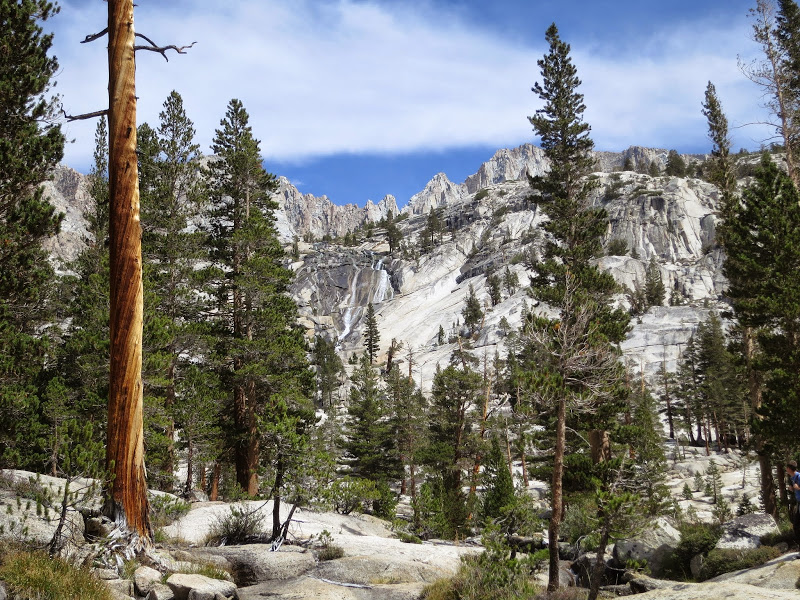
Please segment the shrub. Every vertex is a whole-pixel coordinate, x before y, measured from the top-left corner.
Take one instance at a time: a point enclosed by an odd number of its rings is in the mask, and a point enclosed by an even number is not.
[[[476,202],[484,199],[488,197],[489,193],[488,189],[484,188],[483,188],[476,193],[474,198]]]
[[[166,495],[149,494],[151,525],[156,529],[167,526],[184,516],[189,512],[191,506],[189,502]]]
[[[482,539],[486,549],[481,555],[470,555],[462,557],[461,567],[452,578],[440,580],[424,589],[422,596],[423,600],[516,600],[520,598],[529,598],[540,590],[532,577],[537,565],[529,558],[519,559],[511,558],[511,551],[503,536],[498,534],[496,530],[489,529]]]
[[[317,554],[318,561],[324,561],[337,559],[343,557],[345,553],[343,548],[337,545],[333,544],[333,539],[329,531],[323,530],[318,537],[318,542],[321,548]]]
[[[664,562],[663,571],[665,576],[672,579],[686,580],[691,578],[690,562],[695,555],[702,554],[708,554],[716,545],[721,535],[721,527],[704,523],[686,523],[681,528],[681,538],[676,548]]]
[[[404,543],[422,544],[422,540],[417,536],[413,534],[401,531],[400,530],[397,534],[399,540]]]
[[[386,482],[382,481],[375,485],[375,495],[377,496],[372,502],[372,506],[373,514],[380,518],[391,520],[395,518],[398,501],[397,497]]]
[[[245,505],[230,505],[230,514],[218,517],[212,526],[205,545],[235,545],[245,543],[249,539],[262,533],[262,518],[260,514],[261,506],[250,509]]]
[[[606,252],[608,256],[623,256],[627,254],[628,250],[628,245],[626,241],[620,238],[613,238],[608,243]]]
[[[781,551],[774,547],[765,546],[753,549],[715,549],[710,551],[701,568],[699,580],[704,581],[722,574],[758,566],[781,555]]]
[[[50,558],[45,552],[12,552],[4,557],[3,563],[0,567],[0,579],[10,587],[11,597],[28,598],[35,598],[39,600],[73,600],[79,598],[83,600],[113,600],[113,595],[106,585],[94,577],[87,568],[78,568],[59,558]]]
[[[365,479],[345,476],[334,481],[330,489],[330,495],[335,512],[340,514],[347,515],[355,510],[363,511],[365,506],[377,502],[381,502],[381,494],[375,482]]]

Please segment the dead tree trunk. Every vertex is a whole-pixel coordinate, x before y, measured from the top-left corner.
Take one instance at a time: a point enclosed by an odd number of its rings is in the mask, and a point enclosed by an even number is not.
[[[108,0],[109,111],[110,269],[110,375],[107,435],[107,463],[113,478],[105,503],[105,512],[112,519],[137,534],[146,545],[152,538],[149,517],[144,459],[143,431],[142,343],[143,293],[137,155],[133,0]]]

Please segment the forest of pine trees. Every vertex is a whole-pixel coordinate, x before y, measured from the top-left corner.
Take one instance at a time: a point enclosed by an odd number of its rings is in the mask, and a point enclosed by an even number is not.
[[[140,203],[144,314],[142,326],[143,440],[149,488],[188,495],[201,488],[212,500],[261,497],[273,500],[273,540],[281,537],[283,505],[316,504],[342,512],[367,511],[392,521],[401,494],[411,502],[408,531],[421,538],[465,539],[478,532],[502,530],[507,539],[499,547],[513,559],[510,539],[537,526],[548,528],[550,591],[559,588],[559,547],[568,506],[580,506],[592,516],[597,553],[630,528],[633,511],[648,519],[674,509],[664,482],[666,438],[711,452],[754,451],[761,467],[761,508],[776,516],[785,502],[780,465],[800,452],[800,421],[794,417],[800,396],[800,205],[797,126],[800,121],[800,13],[792,0],[780,0],[775,16],[758,0],[755,38],[778,54],[750,75],[768,91],[778,90],[772,106],[785,147],[786,170],[765,153],[745,187],[737,188],[727,122],[714,86],[709,81],[702,107],[713,148],[702,172],[720,190],[718,244],[725,253],[726,313],[711,311],[682,349],[676,373],[663,368],[653,381],[623,362],[621,348],[632,319],[670,301],[656,257],[648,261],[642,286],[626,291],[599,264],[610,216],[594,200],[594,146],[576,66],[554,23],[546,32],[547,47],[533,91],[541,106],[529,120],[552,167],[544,176],[529,177],[531,200],[545,214],[543,250],[526,261],[534,305],[524,304],[521,328],[509,332],[494,357],[473,350],[488,312],[522,287],[516,270],[491,270],[483,297],[472,284],[450,338],[440,326],[436,345],[454,344],[447,363],[438,365],[427,397],[413,376],[414,350],[393,339],[389,361],[380,362],[381,314],[369,302],[364,315],[363,350],[344,365],[335,341],[320,335],[308,341],[289,292],[298,246],[284,248],[276,232],[276,177],[265,169],[261,147],[243,102],[231,99],[214,133],[210,156],[204,158],[180,93],[171,92],[155,124],[141,123],[136,130]],[[36,73],[14,83],[15,94],[0,94],[0,467],[71,476],[99,470],[109,438],[111,286],[109,121],[97,121],[83,251],[57,275],[41,244],[59,230],[60,219],[40,188],[62,157],[64,140],[48,93],[59,64],[46,56],[53,39],[40,26],[57,9],[40,0],[2,9],[3,58]],[[444,243],[445,224],[440,210],[429,211],[418,241],[420,254],[431,254]],[[525,488],[533,478],[548,481],[550,509],[546,523],[532,514]],[[404,248],[398,220],[391,214],[381,224],[392,254]],[[665,175],[683,178],[689,168],[676,151],[669,151]],[[78,440],[84,449],[80,461],[68,460]],[[358,236],[348,231],[343,245],[356,245]],[[627,296],[630,310],[620,308],[617,299]],[[15,75],[0,67],[3,84]]]

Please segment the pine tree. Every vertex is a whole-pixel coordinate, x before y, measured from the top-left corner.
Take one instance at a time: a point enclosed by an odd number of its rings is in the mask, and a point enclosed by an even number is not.
[[[669,150],[665,170],[665,174],[674,177],[685,177],[687,169],[685,161],[676,150]]]
[[[343,445],[347,453],[347,461],[354,475],[376,482],[400,479],[401,467],[391,420],[385,397],[379,387],[378,376],[366,354],[361,357],[358,365],[351,378],[352,385],[348,407],[349,422],[345,432],[347,437]]]
[[[469,512],[466,503],[467,499],[462,486],[464,470],[469,467],[469,443],[474,427],[474,408],[479,405],[482,385],[481,377],[464,364],[460,369],[454,363],[442,370],[438,368],[433,380],[429,432],[429,445],[424,452],[425,461],[439,485],[435,486],[445,525],[444,535],[455,538],[464,533]]]
[[[756,343],[760,351],[755,357],[755,366],[763,379],[763,387],[750,379],[751,403],[761,391],[763,399],[756,406],[756,419],[753,425],[754,434],[762,438],[766,446],[759,458],[761,464],[767,452],[771,455],[786,456],[796,453],[800,430],[794,421],[786,418],[800,398],[800,386],[794,374],[800,369],[800,344],[796,333],[800,327],[800,287],[795,277],[787,276],[800,268],[800,195],[789,177],[774,164],[769,156],[765,154],[750,186],[744,189],[739,203],[722,229],[728,259],[722,269],[729,281],[728,295],[731,299],[735,316],[742,327],[753,331],[755,339],[744,342]],[[772,502],[774,486],[769,469],[762,465],[762,493],[765,511],[774,514],[778,509]]]
[[[468,286],[468,295],[461,313],[464,319],[464,324],[469,330],[471,335],[479,327],[484,316],[484,312],[471,284]]]
[[[295,443],[286,446],[282,442],[302,441],[293,434],[303,432],[314,412],[308,410],[308,395],[314,376],[307,368],[305,343],[300,329],[296,326],[297,308],[286,292],[292,273],[282,265],[284,254],[275,232],[273,212],[277,206],[269,197],[275,185],[275,177],[264,170],[260,156],[259,143],[253,136],[248,115],[240,100],[230,101],[212,145],[216,158],[209,162],[211,213],[209,218],[211,254],[207,285],[209,293],[217,300],[214,318],[214,357],[224,386],[231,391],[230,409],[233,425],[231,440],[238,484],[246,494],[254,495],[259,491],[258,477],[263,439],[271,436],[271,457],[279,472],[286,467],[287,452],[298,450]],[[276,475],[278,494],[283,481]]]
[[[496,519],[501,516],[503,509],[508,507],[514,501],[514,485],[507,461],[501,450],[496,434],[491,440],[490,450],[486,458],[484,465],[483,479],[485,492],[483,500],[482,511],[485,520]]]
[[[0,4],[0,173],[0,322],[0,466],[40,468],[46,460],[43,453],[45,426],[40,417],[40,404],[42,400],[45,360],[49,353],[49,336],[43,334],[44,326],[50,321],[50,299],[54,278],[53,269],[41,245],[42,241],[58,232],[63,215],[57,215],[40,187],[63,155],[64,137],[56,118],[57,98],[49,96],[52,78],[58,69],[57,59],[48,56],[54,35],[44,33],[42,24],[58,12],[57,6],[45,0],[25,0]]]
[[[496,306],[502,301],[501,290],[501,282],[500,278],[496,273],[492,273],[487,278],[487,284],[489,291],[489,296],[493,307]]]
[[[334,406],[334,392],[339,389],[344,371],[344,367],[341,359],[336,352],[334,343],[328,341],[321,336],[316,336],[315,343],[312,353],[312,363],[315,368],[317,384],[316,389],[320,397],[320,405],[323,409],[327,403],[329,408]]]
[[[387,398],[399,457],[404,468],[404,475],[401,488],[401,493],[407,493],[412,499],[412,507],[415,511],[415,524],[418,525],[418,516],[415,502],[417,490],[419,455],[427,440],[426,432],[428,408],[426,399],[410,378],[403,375],[396,365],[387,375]]]
[[[95,423],[95,432],[104,430],[97,421],[103,419],[108,397],[109,375],[109,264],[108,239],[109,201],[108,178],[108,147],[106,121],[102,117],[97,124],[95,136],[94,164],[89,174],[89,203],[85,212],[88,234],[83,241],[86,247],[69,266],[70,275],[65,276],[61,283],[61,297],[64,301],[60,310],[62,319],[69,324],[66,328],[58,360],[58,376],[68,391],[67,405],[71,407],[69,416]]]
[[[365,320],[364,338],[365,342],[365,350],[369,358],[371,364],[374,363],[376,357],[379,350],[380,334],[373,305],[370,301],[368,305]]]
[[[658,161],[654,158],[650,163],[648,167],[648,174],[652,177],[657,177],[661,175],[661,170]]]
[[[202,234],[189,228],[190,223],[198,216],[205,197],[204,187],[199,177],[198,162],[201,157],[199,147],[194,141],[195,130],[192,122],[186,115],[181,96],[173,90],[164,103],[158,130],[153,130],[146,123],[139,127],[140,192],[142,197],[143,251],[146,303],[147,310],[144,321],[144,344],[147,350],[144,368],[148,457],[155,484],[167,491],[171,491],[176,458],[173,440],[175,431],[176,387],[188,359],[201,351],[197,346],[202,327],[198,326],[205,308],[195,274],[195,265],[202,256]]]
[[[700,374],[700,391],[703,405],[714,428],[719,450],[724,443],[726,451],[728,449],[727,440],[738,430],[744,427],[742,409],[744,392],[738,378],[733,358],[728,349],[721,322],[717,314],[712,312],[706,322],[699,325],[697,333],[698,344],[697,367]]]
[[[646,300],[647,306],[663,306],[666,294],[666,289],[662,280],[660,270],[653,256],[649,263],[646,271],[644,293]]]
[[[709,181],[718,187],[722,195],[720,205],[720,215],[724,221],[729,221],[731,212],[735,207],[736,175],[730,152],[731,143],[727,118],[724,113],[714,85],[709,81],[707,87],[702,111],[708,122],[709,137],[712,142],[710,165],[708,172]],[[724,238],[721,242],[724,246]]]
[[[565,449],[567,403],[572,407],[594,408],[617,395],[616,387],[621,379],[615,345],[624,338],[629,318],[618,310],[611,310],[608,303],[618,287],[611,276],[598,270],[591,260],[602,255],[602,239],[607,227],[607,215],[603,209],[591,207],[590,193],[596,184],[587,178],[594,165],[589,125],[583,121],[583,96],[576,91],[581,82],[569,56],[570,47],[559,38],[557,27],[553,23],[546,34],[550,50],[538,63],[543,81],[534,85],[533,90],[546,104],[530,120],[542,142],[542,148],[552,164],[548,174],[530,179],[536,198],[549,220],[542,226],[550,236],[545,245],[543,260],[532,265],[532,293],[560,311],[559,319],[532,316],[521,332],[526,341],[524,366],[532,370],[530,380],[544,405],[556,406],[554,456],[552,482],[552,513],[549,530],[550,560],[549,590],[558,589],[558,542],[563,506],[562,478]]]

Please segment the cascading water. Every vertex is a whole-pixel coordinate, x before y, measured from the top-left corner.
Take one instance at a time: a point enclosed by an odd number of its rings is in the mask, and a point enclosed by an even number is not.
[[[354,303],[357,288],[358,278],[360,271],[356,271],[351,281],[347,295],[343,301],[343,303],[346,307],[345,311],[342,317],[343,325],[342,333],[337,337],[340,342],[346,338],[351,332],[353,323]]]

